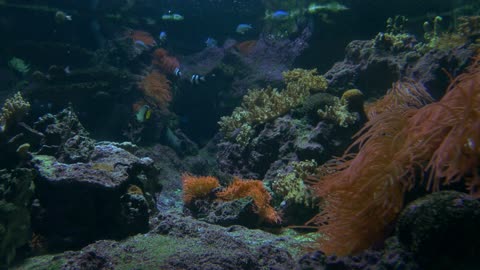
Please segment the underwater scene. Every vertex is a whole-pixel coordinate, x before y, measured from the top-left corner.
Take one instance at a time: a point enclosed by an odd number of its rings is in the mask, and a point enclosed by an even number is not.
[[[313,270],[480,270],[480,235],[480,0],[0,0],[0,265],[0,270],[234,270],[238,269]]]

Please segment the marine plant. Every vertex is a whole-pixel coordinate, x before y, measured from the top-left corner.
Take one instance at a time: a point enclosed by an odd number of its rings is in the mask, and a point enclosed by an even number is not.
[[[9,126],[15,122],[20,120],[27,114],[30,109],[30,104],[28,101],[24,100],[20,92],[18,92],[6,100],[1,110],[0,117],[0,133],[5,131]]]
[[[170,82],[165,75],[160,72],[156,70],[153,70],[143,78],[139,84],[140,88],[143,92],[151,101],[150,103],[162,111],[168,111],[168,106],[172,99],[171,91]]]
[[[323,211],[308,223],[317,225],[324,237],[319,239],[319,248],[327,254],[346,255],[359,252],[384,239],[388,225],[394,221],[403,206],[404,192],[421,183],[415,173],[422,171],[429,173],[427,188],[436,192],[442,186],[464,180],[472,195],[479,197],[480,175],[478,169],[480,165],[480,134],[480,58],[477,57],[469,71],[453,80],[442,100],[419,108],[427,101],[422,98],[428,96],[423,89],[418,86],[411,88],[397,84],[394,90],[388,92],[381,104],[385,106],[384,110],[375,114],[370,114],[370,119],[357,135],[357,139],[347,150],[343,156],[321,166],[317,175],[311,178],[318,181],[313,187],[316,194],[324,200],[322,204]],[[325,171],[330,171],[325,176],[321,173]]]
[[[286,113],[290,110],[302,104],[311,92],[324,91],[327,87],[327,80],[322,76],[318,75],[316,69],[311,70],[297,69],[282,73],[286,84],[286,88],[281,91],[270,86],[262,89],[257,89],[251,90],[243,98],[241,105],[234,109],[231,116],[223,116],[219,122],[220,130],[225,134],[226,138],[234,138],[236,142],[244,145],[248,144],[253,131],[253,127],[260,124],[265,123],[278,117]]]
[[[253,201],[255,206],[255,210],[261,218],[265,220],[270,223],[276,223],[280,222],[281,218],[275,210],[270,204],[271,196],[264,186],[262,181],[258,180],[243,180],[238,178],[234,178],[233,182],[225,189],[223,191],[217,192],[217,196],[220,200],[229,201],[243,198],[247,197],[251,197]]]

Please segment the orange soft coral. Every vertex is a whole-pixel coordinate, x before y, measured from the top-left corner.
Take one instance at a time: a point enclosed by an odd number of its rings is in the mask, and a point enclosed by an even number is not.
[[[199,177],[193,176],[189,174],[182,174],[183,194],[183,200],[185,204],[189,204],[192,200],[200,198],[204,198],[214,189],[220,186],[217,178],[210,176],[203,176]]]
[[[403,194],[405,190],[419,184],[414,173],[420,168],[430,173],[428,187],[438,190],[440,186],[464,179],[473,195],[480,196],[479,188],[480,182],[479,172],[480,160],[480,67],[478,58],[468,72],[458,77],[452,82],[446,95],[438,102],[430,104],[420,109],[411,107],[419,106],[429,99],[421,88],[397,84],[379,104],[383,104],[382,108],[371,114],[369,122],[359,133],[358,138],[342,158],[336,159],[322,169],[333,173],[324,177],[318,177],[314,189],[320,197],[324,198],[323,211],[309,222],[319,226],[319,231],[326,236],[319,241],[320,249],[329,254],[346,255],[358,252],[370,246],[384,237],[386,225],[392,223],[403,206]],[[358,154],[351,153],[354,148],[358,148]]]
[[[243,180],[235,178],[233,182],[223,191],[217,193],[217,197],[222,200],[229,201],[246,197],[251,197],[253,200],[256,207],[256,210],[260,217],[271,223],[278,223],[281,219],[275,210],[270,204],[271,196],[265,188],[262,181],[256,180]]]
[[[405,148],[404,150],[413,153],[416,160],[425,159],[424,155],[428,156],[426,170],[430,172],[428,187],[434,191],[439,190],[441,185],[447,185],[459,181],[464,178],[472,195],[480,198],[480,177],[479,173],[480,163],[480,57],[477,57],[467,72],[457,77],[450,85],[447,92],[440,101],[426,106],[420,109],[411,120],[408,128],[409,140],[408,144],[410,149]],[[415,148],[419,144],[425,146],[421,149]]]
[[[319,226],[319,230],[324,236],[319,242],[321,250],[328,254],[346,255],[358,252],[381,240],[384,236],[387,225],[393,221],[402,208],[404,185],[399,179],[406,177],[412,177],[415,165],[411,160],[397,154],[404,146],[406,139],[404,129],[415,112],[410,107],[422,105],[429,97],[425,90],[420,86],[410,83],[397,83],[378,104],[384,105],[381,112],[372,114],[370,120],[357,134],[358,138],[347,151],[343,157],[330,162],[322,169],[335,172],[322,178],[313,187],[317,194],[324,199],[323,211],[309,222]],[[352,153],[355,148],[359,149],[358,153]]]
[[[158,71],[154,70],[147,75],[142,80],[139,85],[145,95],[153,101],[152,104],[159,108],[160,110],[164,111],[168,111],[168,106],[172,98],[170,88],[170,81],[163,74]]]
[[[152,63],[157,67],[163,72],[167,74],[173,74],[176,68],[178,68],[180,64],[176,57],[172,56],[170,56],[166,50],[161,48],[159,48],[154,51]]]

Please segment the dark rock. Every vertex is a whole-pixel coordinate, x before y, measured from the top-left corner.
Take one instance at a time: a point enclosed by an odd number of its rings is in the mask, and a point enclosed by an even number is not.
[[[401,243],[416,256],[421,266],[425,269],[474,269],[478,263],[477,259],[480,254],[480,238],[477,233],[480,223],[480,202],[467,194],[453,191],[443,191],[428,195],[409,204],[403,211],[400,216],[397,224],[396,233]]]
[[[444,92],[449,83],[449,77],[445,74],[445,70],[453,76],[459,75],[467,65],[474,52],[466,46],[459,47],[448,50],[432,50],[425,54],[422,54],[414,50],[412,46],[408,49],[397,51],[392,51],[381,46],[377,46],[376,42],[372,40],[354,40],[346,48],[346,54],[345,59],[341,62],[337,62],[333,66],[325,75],[329,83],[329,89],[339,94],[347,89],[355,88],[360,89],[369,96],[380,97],[390,88],[393,83],[402,78],[410,78],[423,84],[436,97],[440,97]]]
[[[387,270],[420,270],[411,253],[405,251],[399,243],[397,239],[393,237],[387,240],[387,244],[384,250],[379,251],[373,250],[368,250],[356,255],[342,257],[338,257],[334,255],[326,256],[323,252],[319,251],[312,252],[305,255],[298,261],[298,269],[305,270]]]
[[[17,248],[27,244],[31,237],[30,224],[30,206],[34,193],[33,181],[35,174],[33,170],[29,169],[15,169],[13,170],[0,170],[0,269],[5,269],[15,258]]]
[[[43,134],[42,146],[38,152],[40,154],[46,154],[55,156],[62,162],[70,163],[79,162],[87,162],[94,149],[94,140],[89,138],[89,134],[82,125],[71,107],[63,110],[59,113],[55,115],[47,114],[39,118],[39,120],[34,124],[34,128]]]
[[[259,130],[255,138],[253,138],[247,147],[243,147],[238,144],[225,141],[221,141],[218,145],[217,161],[221,170],[228,173],[246,178],[268,180],[275,175],[279,167],[284,166],[291,161],[314,159],[319,163],[325,162],[333,155],[340,155],[347,145],[356,128],[342,129],[341,136],[334,132],[338,131],[336,125],[320,122],[315,126],[310,125],[304,120],[294,119],[288,115],[279,118],[258,128]]]
[[[67,248],[80,247],[97,239],[120,238],[128,235],[148,231],[148,224],[149,208],[143,194],[132,195],[127,193],[131,184],[143,188],[151,186],[148,182],[152,180],[149,172],[153,170],[153,161],[148,158],[139,158],[120,148],[110,145],[102,144],[94,148],[89,163],[78,162],[73,164],[63,163],[50,156],[35,155],[32,162],[39,174],[35,184],[38,198],[43,211],[44,215],[33,220],[36,232],[46,237],[51,248]],[[150,190],[143,190],[143,192],[155,192]]]

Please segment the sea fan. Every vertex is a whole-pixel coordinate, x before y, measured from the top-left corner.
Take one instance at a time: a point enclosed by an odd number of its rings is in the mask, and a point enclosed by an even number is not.
[[[166,77],[166,76],[158,71],[154,70],[143,78],[139,85],[143,92],[148,98],[152,99],[152,103],[162,111],[168,111],[168,106],[172,99],[170,88],[170,81]]]
[[[163,72],[167,74],[173,74],[176,68],[180,67],[179,61],[174,57],[169,55],[167,51],[165,49],[159,48],[154,51],[152,63],[157,67]]]

